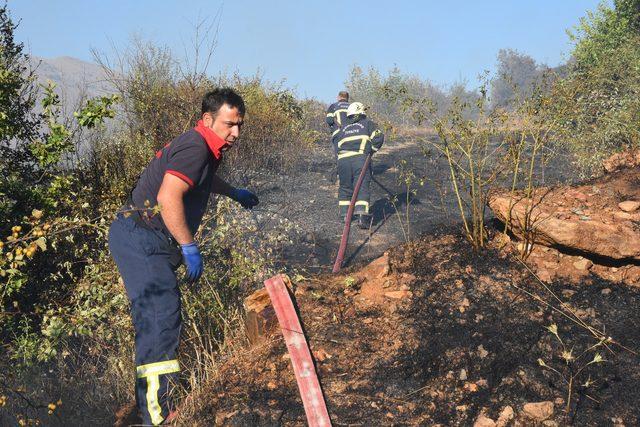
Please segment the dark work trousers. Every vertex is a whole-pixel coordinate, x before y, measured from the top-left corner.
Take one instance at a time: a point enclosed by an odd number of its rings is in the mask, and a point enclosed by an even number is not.
[[[176,356],[181,327],[180,294],[176,278],[175,271],[179,265],[179,251],[162,232],[141,226],[130,217],[126,218],[120,213],[109,229],[109,247],[124,282],[128,297],[130,301],[132,318],[135,331],[136,401],[145,425],[157,425],[162,423],[169,413],[169,393],[171,385],[175,383],[179,367]]]
[[[339,189],[338,194],[340,213],[342,217],[346,216],[353,193],[354,189],[367,157],[363,154],[353,155],[338,160]],[[369,211],[370,187],[371,174],[367,172],[364,176],[356,202],[354,210],[354,215],[364,214],[368,215]]]

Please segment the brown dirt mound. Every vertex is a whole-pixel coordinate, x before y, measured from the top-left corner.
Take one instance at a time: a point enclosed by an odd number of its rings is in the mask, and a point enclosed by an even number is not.
[[[558,307],[558,303],[524,267],[512,260],[510,253],[491,250],[478,256],[460,237],[449,235],[430,236],[394,249],[384,258],[360,270],[352,269],[335,276],[322,276],[298,285],[295,293],[299,310],[311,346],[334,425],[486,425],[609,425],[614,424],[637,425],[640,421],[636,409],[640,404],[640,391],[637,386],[640,369],[638,357],[614,344],[609,352],[602,345],[595,350],[587,350],[596,343],[585,329],[526,293],[533,294]],[[284,343],[277,333],[271,340],[228,359],[219,369],[192,421],[198,425],[305,425],[304,412]],[[586,285],[557,282],[548,288],[563,299],[563,293],[572,292],[567,306],[593,327],[605,331],[626,347],[635,348],[640,337],[639,289],[617,286],[596,277]],[[577,355],[585,351],[584,364],[598,351],[607,361],[593,364],[583,370],[575,384],[594,381],[589,387],[576,386],[567,412],[567,386],[557,374],[538,365],[538,359],[564,373],[560,342],[544,328],[555,323],[563,343]]]

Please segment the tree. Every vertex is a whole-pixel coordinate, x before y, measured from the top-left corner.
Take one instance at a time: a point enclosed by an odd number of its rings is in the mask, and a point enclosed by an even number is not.
[[[614,0],[615,9],[619,17],[623,19],[627,20],[628,26],[631,29],[637,34],[640,32],[640,0]]]
[[[516,98],[524,99],[531,94],[534,87],[538,82],[546,67],[542,65],[538,65],[532,57],[512,49],[501,49],[498,53],[497,57],[498,65],[496,74],[498,75],[491,83],[491,89],[492,107],[507,108],[513,103]]]
[[[640,0],[615,0],[615,10],[602,3],[595,12],[588,13],[570,35],[575,46],[572,54],[573,60],[567,77],[558,81],[554,86],[554,102],[552,114],[560,123],[558,134],[569,150],[575,153],[584,175],[596,174],[600,169],[601,160],[614,152],[638,146],[640,141],[640,36],[638,32]]]
[[[6,161],[15,166],[16,161],[22,165],[27,160],[23,148],[24,143],[29,141],[36,135],[39,116],[33,112],[36,92],[35,75],[29,66],[29,56],[23,52],[23,44],[15,42],[13,34],[18,25],[12,22],[6,4],[0,8],[0,146],[2,157],[1,164],[4,169]]]

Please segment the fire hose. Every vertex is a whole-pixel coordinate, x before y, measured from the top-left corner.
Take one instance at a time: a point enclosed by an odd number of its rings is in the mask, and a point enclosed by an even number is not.
[[[331,422],[315,367],[307,341],[298,316],[285,282],[287,276],[277,275],[264,282],[285,340],[304,407],[309,427],[331,427]],[[369,167],[371,160],[371,154],[368,154],[356,183],[347,213],[339,250],[333,268],[333,274],[340,270],[346,250],[352,217],[356,202],[365,174],[369,172]]]
[[[287,276],[277,275],[264,282],[285,340],[304,407],[309,427],[330,427],[331,423],[322,391],[305,335],[285,282]]]
[[[347,215],[339,248],[332,272],[337,273],[341,268],[344,258],[348,241],[352,217],[355,205],[365,174],[369,172],[369,167],[371,159],[371,154],[368,154],[366,158],[360,174],[355,186],[348,210]]]

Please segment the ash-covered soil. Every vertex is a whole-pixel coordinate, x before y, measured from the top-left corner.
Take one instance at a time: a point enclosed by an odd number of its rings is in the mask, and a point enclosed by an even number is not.
[[[295,225],[281,254],[282,268],[302,267],[307,278],[296,284],[293,294],[311,347],[334,426],[412,425],[543,426],[574,425],[640,425],[639,358],[637,354],[640,332],[640,289],[587,272],[580,279],[558,273],[550,284],[538,280],[534,255],[531,269],[517,260],[517,244],[496,233],[489,250],[477,254],[458,232],[455,208],[442,158],[424,155],[422,146],[412,139],[388,142],[374,160],[371,204],[374,220],[370,230],[352,229],[345,268],[339,275],[328,274],[336,254],[343,225],[337,216],[337,184],[332,183],[333,159],[329,150],[320,149],[302,165],[278,175],[266,174],[253,181],[261,198],[261,207],[253,214],[263,230],[275,221],[286,220]],[[306,425],[304,411],[287,351],[279,332],[265,342],[234,354],[221,363],[197,404],[188,425],[273,426]],[[546,185],[576,180],[569,168],[551,165],[545,172]],[[406,188],[401,179],[403,167],[427,183]]]
[[[408,241],[415,237],[459,222],[458,210],[449,180],[449,170],[445,159],[426,143],[437,136],[430,134],[419,133],[405,136],[388,137],[382,148],[372,159],[371,204],[372,223],[370,229],[364,230],[352,225],[345,265],[373,259],[391,247]],[[301,267],[310,272],[329,272],[336,256],[344,225],[338,216],[338,182],[334,179],[335,163],[329,142],[317,146],[309,155],[286,170],[266,171],[247,177],[243,183],[258,192],[261,202],[253,213],[260,229],[267,231],[284,219],[293,226],[283,239],[289,241],[280,255],[283,269]],[[559,156],[538,173],[538,181],[547,185],[576,180],[566,158]],[[407,174],[412,174],[411,184],[407,185]]]
[[[427,235],[410,244],[392,249],[388,256],[361,270],[352,268],[338,275],[322,275],[297,285],[294,293],[313,353],[334,426],[411,425],[473,425],[479,417],[490,425],[578,425],[583,426],[638,425],[640,361],[635,353],[640,335],[639,288],[613,285],[597,277],[586,284],[555,282],[546,287],[515,259],[512,246],[475,254],[459,235],[448,233]],[[223,364],[208,388],[207,399],[203,400],[192,422],[199,425],[280,425],[306,425],[303,409],[284,341],[278,333],[268,342],[236,355]],[[600,344],[588,328],[604,332],[611,340]],[[530,403],[540,403],[545,410],[531,413]],[[568,365],[562,357],[564,350],[576,358]],[[562,377],[573,377],[571,391]],[[573,292],[569,301],[561,296],[568,290]],[[589,364],[598,354],[605,361]],[[556,325],[558,338],[547,328]]]

